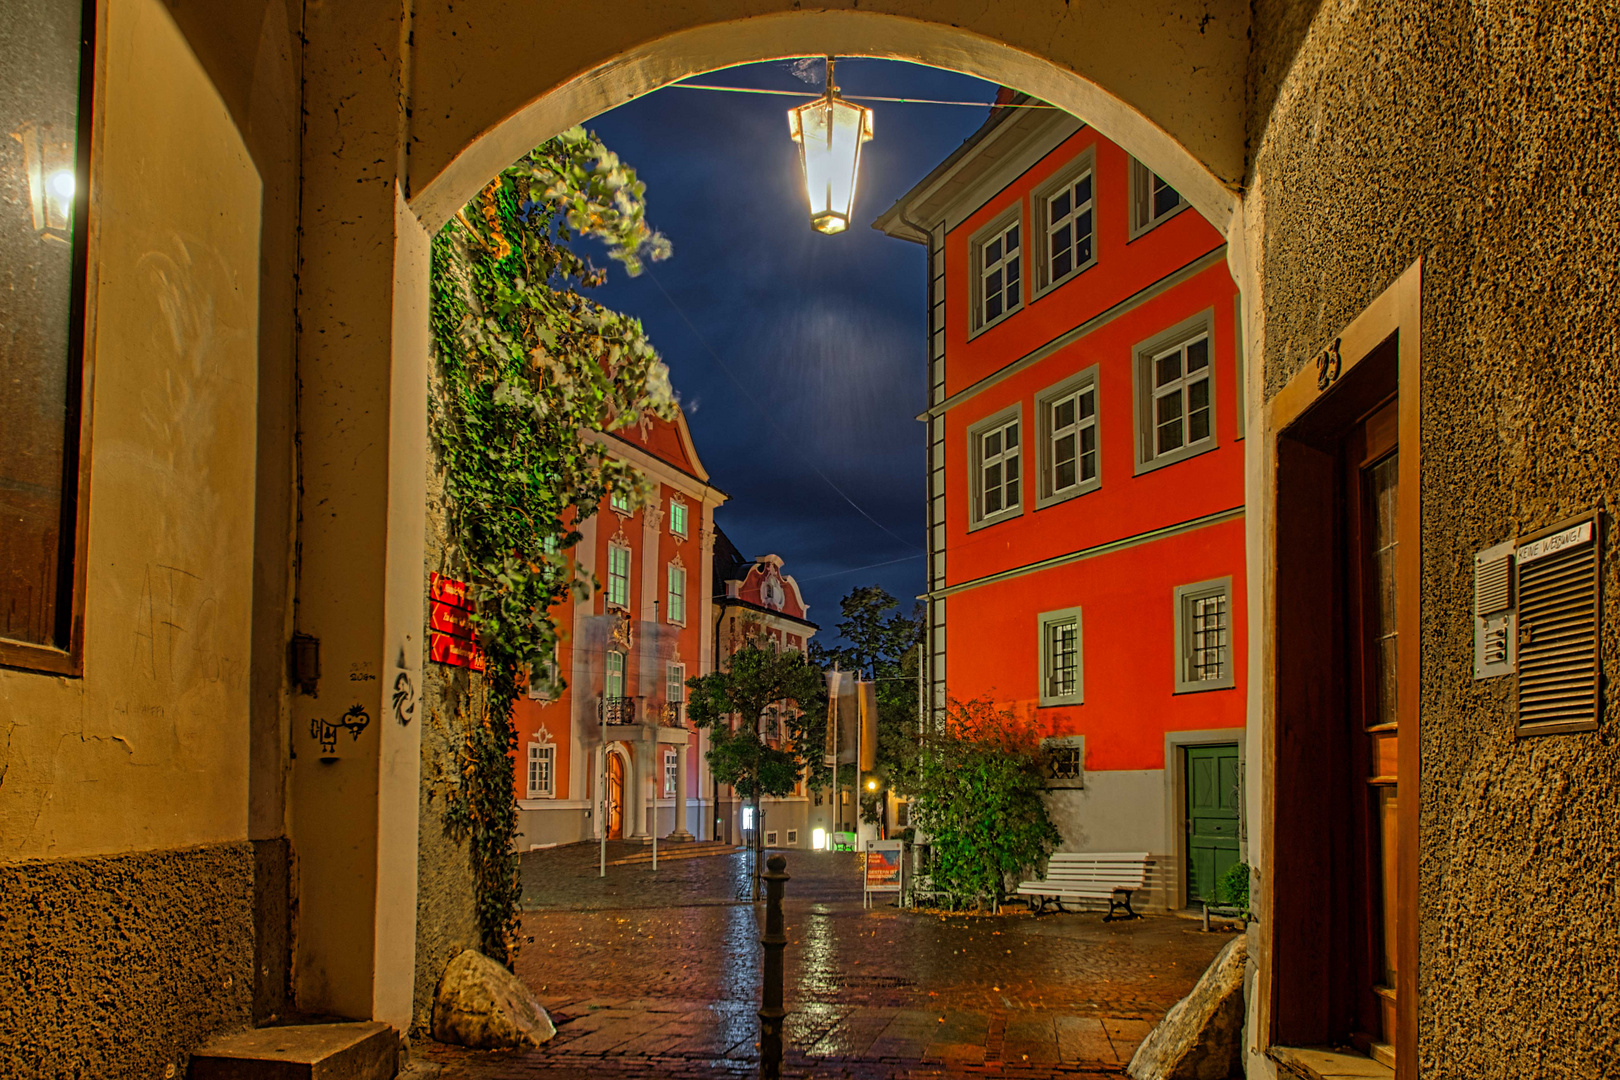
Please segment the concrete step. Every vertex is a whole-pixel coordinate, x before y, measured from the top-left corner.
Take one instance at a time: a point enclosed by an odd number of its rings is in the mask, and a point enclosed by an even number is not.
[[[260,1028],[220,1038],[200,1049],[191,1059],[190,1080],[393,1080],[398,1070],[399,1037],[389,1024],[374,1022],[311,1024]]]

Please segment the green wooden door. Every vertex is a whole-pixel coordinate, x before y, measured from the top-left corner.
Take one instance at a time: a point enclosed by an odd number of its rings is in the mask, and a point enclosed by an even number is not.
[[[1238,859],[1238,756],[1236,744],[1188,747],[1185,751],[1188,838],[1187,895],[1189,904],[1203,900],[1220,901],[1217,885],[1221,877]]]

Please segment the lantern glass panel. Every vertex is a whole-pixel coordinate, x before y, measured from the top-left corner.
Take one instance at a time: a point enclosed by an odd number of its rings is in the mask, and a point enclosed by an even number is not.
[[[825,233],[836,233],[848,228],[857,182],[861,145],[872,137],[873,127],[871,110],[829,95],[789,112],[790,130],[795,141],[799,143],[813,227]]]
[[[76,174],[84,0],[7,0],[5,18],[0,20],[0,372],[0,535],[0,638],[61,648],[72,594],[65,584],[73,553],[63,545],[76,488],[78,335],[73,332],[75,255],[72,232],[75,198],[85,187]]]

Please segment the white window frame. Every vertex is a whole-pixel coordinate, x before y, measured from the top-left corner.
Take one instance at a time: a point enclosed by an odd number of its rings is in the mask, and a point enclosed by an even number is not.
[[[970,240],[969,249],[971,311],[969,339],[1000,323],[1022,308],[1026,289],[1028,254],[1027,229],[1023,220],[1023,205],[1022,200],[976,232]],[[1006,306],[993,319],[986,316],[987,296],[985,286],[986,278],[998,268],[1002,273],[1001,292],[1004,304],[1006,291],[1005,271],[1008,260],[1004,246],[1000,257],[990,266],[985,266],[984,257],[986,249],[1014,228],[1018,228],[1018,239],[1016,303]]]
[[[1175,672],[1174,693],[1182,694],[1234,688],[1235,684],[1235,663],[1232,591],[1232,578],[1228,576],[1176,587],[1173,591],[1174,608]],[[1223,601],[1224,624],[1219,628],[1224,640],[1219,643],[1221,674],[1215,678],[1194,679],[1195,654],[1203,643],[1198,641],[1197,611],[1200,602],[1216,598]]]
[[[686,568],[669,563],[666,568],[666,621],[672,624],[684,626],[687,618],[686,589],[688,578]]]
[[[555,744],[544,744],[532,742],[528,744],[526,778],[527,799],[554,799],[556,795],[556,763]],[[536,766],[543,763],[544,786],[536,786]]]
[[[1078,705],[1084,704],[1084,633],[1082,607],[1072,607],[1042,613],[1038,615],[1039,683],[1039,702],[1040,707]],[[1054,685],[1054,629],[1072,625],[1075,634],[1073,686],[1066,691]]]
[[[1049,789],[1083,789],[1085,785],[1085,741],[1083,735],[1070,735],[1043,738],[1041,744],[1043,752],[1045,773],[1045,787]],[[1078,760],[1078,766],[1074,776],[1058,778],[1052,771],[1050,765],[1050,755],[1057,750],[1074,751]]]
[[[674,707],[673,720],[678,723],[684,723],[684,705],[687,699],[686,676],[686,666],[684,662],[672,661],[666,665],[665,701],[667,705]]]
[[[1216,374],[1217,358],[1212,309],[1206,309],[1136,346],[1133,352],[1136,428],[1136,476],[1217,449],[1218,389]],[[1157,450],[1157,401],[1171,392],[1180,392],[1182,399],[1183,444],[1160,454]],[[1189,412],[1187,406],[1188,391],[1196,382],[1207,382],[1208,434],[1197,441],[1186,441]],[[1181,376],[1164,387],[1154,385],[1157,362],[1178,349],[1182,351]],[[1198,378],[1188,378],[1185,365],[1185,350],[1200,338],[1207,342],[1208,361]]]
[[[1133,241],[1189,208],[1190,204],[1183,193],[1172,187],[1135,158],[1131,156],[1129,175],[1129,229],[1128,242]],[[1176,192],[1179,201],[1174,206],[1156,216],[1153,211],[1153,200],[1157,184]]]
[[[670,528],[671,534],[684,539],[689,535],[689,510],[688,505],[685,501],[672,497],[669,503],[670,517]],[[680,521],[677,526],[677,517]]]
[[[967,431],[967,449],[970,474],[970,507],[969,532],[1022,515],[1027,477],[1023,468],[1024,448],[1027,430],[1020,401],[974,424]],[[998,462],[1002,465],[1001,486],[1004,496],[1008,485],[1006,478],[1006,465],[1009,460],[1016,461],[1018,474],[1016,497],[993,513],[983,513],[985,501],[984,471],[987,466]],[[1017,425],[1018,449],[1009,455],[1004,443],[992,461],[986,461],[983,452],[984,436],[1001,432],[1012,423]]]
[[[627,517],[634,513],[629,493],[617,490],[610,492],[609,507],[614,513]]]
[[[662,766],[663,770],[663,779],[660,798],[671,799],[676,797],[678,786],[679,760],[679,750],[666,747],[663,752]]]
[[[626,675],[626,654],[617,650],[609,650],[606,654],[604,662],[603,698],[621,698],[625,697]]]
[[[1032,224],[1037,226],[1034,237],[1037,259],[1032,299],[1038,299],[1096,264],[1098,260],[1098,209],[1094,146],[1089,148],[1044,185],[1037,189],[1032,201]],[[1052,272],[1054,223],[1050,219],[1050,204],[1066,191],[1072,193],[1074,186],[1089,176],[1090,180],[1090,195],[1083,205],[1072,205],[1063,220],[1071,223],[1082,210],[1090,215],[1090,252],[1086,259],[1074,262],[1064,274],[1054,276]],[[1071,250],[1075,241],[1071,234],[1070,244]]]
[[[632,552],[628,546],[610,542],[608,546],[608,559],[607,582],[605,590],[606,605],[629,611],[630,595],[630,583],[633,563]],[[615,573],[616,556],[623,554],[623,574]]]
[[[1100,422],[1100,365],[1094,365],[1039,393],[1035,398],[1037,452],[1039,457],[1036,509],[1041,509],[1096,490],[1102,486],[1102,456]],[[1063,489],[1056,488],[1057,440],[1071,429],[1075,437],[1076,481]],[[1086,392],[1091,394],[1093,410],[1090,418],[1080,419],[1077,404],[1075,421],[1065,429],[1057,429],[1053,413],[1064,401]],[[1093,451],[1094,473],[1089,479],[1080,475],[1082,454],[1079,448],[1083,430],[1093,431]]]
[[[541,662],[537,669],[531,669],[528,684],[528,698],[542,702],[549,702],[555,699],[560,688],[561,674],[558,659],[558,645],[554,644],[550,658]]]

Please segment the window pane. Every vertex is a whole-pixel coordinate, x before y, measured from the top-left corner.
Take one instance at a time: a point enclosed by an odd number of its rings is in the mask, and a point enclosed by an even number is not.
[[[1070,228],[1067,224],[1053,234],[1053,251],[1051,263],[1051,277],[1055,281],[1069,273],[1073,266],[1071,246]]]
[[[1050,221],[1055,223],[1068,215],[1072,207],[1070,192],[1066,190],[1057,194],[1050,203]]]
[[[1016,450],[1018,441],[1018,424],[1015,422],[1008,425],[1004,430],[1007,449],[1010,451]]]
[[[1088,173],[1077,181],[1073,188],[1075,205],[1081,205],[1089,201],[1092,196],[1092,175]]]
[[[1095,411],[1095,396],[1093,390],[1086,390],[1076,397],[1079,417],[1083,419],[1093,416]]]
[[[984,494],[984,514],[988,516],[999,512],[1002,508],[1002,493],[999,483],[994,487],[986,487]]]
[[[1073,425],[1076,416],[1076,398],[1070,397],[1064,399],[1056,404],[1053,409],[1053,426],[1056,431]]]
[[[1070,450],[1071,456],[1066,459],[1056,463],[1054,471],[1054,491],[1062,491],[1076,484],[1076,462],[1072,455],[1072,446]]]
[[[1155,175],[1153,179],[1154,183],[1153,206],[1153,215],[1155,219],[1172,211],[1180,205],[1180,197],[1178,192]]]
[[[0,372],[0,561],[0,636],[36,644],[63,645],[58,628],[67,614],[58,608],[70,568],[61,561],[63,511],[74,495],[73,464],[66,458],[77,433],[71,429],[74,355],[71,321],[73,282],[72,210],[75,190],[81,17],[81,0],[25,0],[9,5],[0,26]]]
[[[1155,362],[1155,386],[1163,386],[1181,376],[1181,354],[1178,350],[1158,358]]]
[[[998,291],[987,295],[985,305],[984,321],[989,322],[997,319],[1002,312],[1002,294]]]
[[[1191,382],[1187,388],[1188,406],[1190,412],[1200,409],[1207,409],[1209,401],[1209,382],[1207,378]]]
[[[986,458],[998,456],[1001,451],[1001,431],[993,431],[983,436],[983,453]]]
[[[1006,239],[1006,248],[1009,255],[1015,252],[1019,246],[1019,227],[1015,225],[1009,229],[1005,235]]]
[[[1020,271],[1020,260],[1015,257],[1008,260],[1006,267],[1006,305],[1008,309],[1016,306],[1019,300],[1018,291],[1018,286]]]
[[[986,244],[983,250],[983,257],[984,265],[988,267],[1001,259],[1002,253],[1002,241],[998,238]]]
[[[1203,369],[1208,365],[1208,351],[1209,343],[1207,338],[1201,338],[1186,345],[1186,368],[1189,373]]]
[[[1077,237],[1076,248],[1076,263],[1083,262],[1090,258],[1092,232],[1091,211],[1087,210],[1075,218],[1075,232]]]

